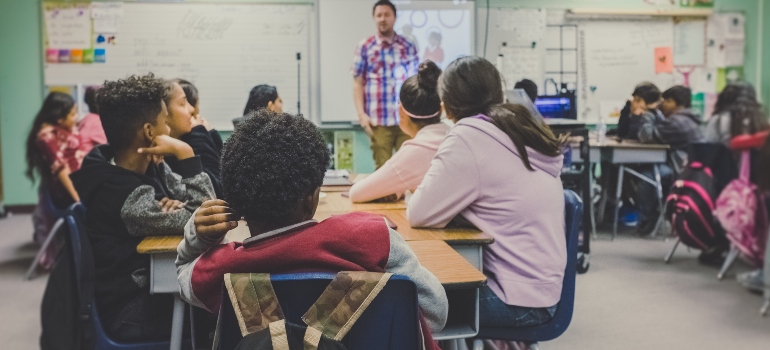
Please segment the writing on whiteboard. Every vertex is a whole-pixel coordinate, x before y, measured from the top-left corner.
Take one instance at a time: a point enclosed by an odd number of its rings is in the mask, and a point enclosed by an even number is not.
[[[209,15],[191,10],[189,10],[184,16],[180,22],[178,28],[178,37],[193,40],[200,40],[204,41],[222,39],[226,31],[233,23],[233,19],[214,15]]]

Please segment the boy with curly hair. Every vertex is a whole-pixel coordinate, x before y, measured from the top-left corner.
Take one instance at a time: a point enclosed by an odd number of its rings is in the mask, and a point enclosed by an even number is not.
[[[163,100],[166,82],[150,74],[106,82],[97,95],[97,103],[108,144],[95,147],[84,159],[81,169],[71,175],[75,187],[88,212],[85,228],[92,244],[95,267],[95,286],[94,295],[100,316],[106,330],[113,339],[124,342],[147,341],[167,339],[170,335],[173,301],[171,295],[150,295],[149,290],[150,259],[148,255],[141,255],[136,252],[137,245],[144,237],[152,235],[181,235],[185,224],[202,202],[215,197],[211,181],[203,171],[200,159],[195,156],[190,146],[169,136],[168,113]],[[164,156],[174,156],[179,160],[177,175],[162,161]]]
[[[288,114],[277,114],[263,109],[245,120],[226,143],[222,159],[222,177],[225,200],[206,201],[185,226],[185,237],[178,247],[178,278],[183,299],[215,313],[220,307],[225,273],[263,272],[268,273],[362,271],[389,272],[408,276],[417,286],[419,303],[426,322],[422,322],[427,345],[431,348],[430,331],[440,331],[445,325],[448,309],[445,291],[436,277],[423,267],[399,233],[389,228],[382,217],[360,212],[335,216],[320,222],[312,220],[318,205],[320,188],[330,156],[320,131],[309,120]],[[244,241],[221,244],[226,233],[237,226],[237,219],[245,218],[252,237]]]

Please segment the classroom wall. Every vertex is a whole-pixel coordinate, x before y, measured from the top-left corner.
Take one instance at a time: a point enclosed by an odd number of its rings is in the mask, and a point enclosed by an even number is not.
[[[23,205],[36,203],[35,186],[23,175],[25,166],[24,155],[26,134],[43,98],[41,25],[39,0],[0,0],[0,78],[0,149],[2,153],[2,180],[5,205]],[[747,80],[755,84],[766,101],[770,101],[770,67],[760,69],[760,62],[770,60],[770,34],[760,35],[761,20],[770,20],[770,3],[764,0],[716,0],[716,11],[743,11],[747,17],[747,50],[745,70]],[[577,7],[644,8],[648,7],[643,0],[530,0],[489,0],[490,7],[504,7],[541,8],[546,4],[547,8],[568,8]],[[366,135],[361,130],[356,130],[354,169],[359,172],[372,172],[374,167]],[[284,3],[313,3],[315,0],[188,0],[188,2],[261,2]],[[486,0],[476,0],[477,7],[486,7]]]

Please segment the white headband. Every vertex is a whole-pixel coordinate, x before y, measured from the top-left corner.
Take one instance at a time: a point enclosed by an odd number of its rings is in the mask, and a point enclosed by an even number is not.
[[[435,117],[441,114],[441,109],[435,113],[431,115],[425,116],[418,116],[413,114],[406,110],[403,106],[403,104],[401,104],[401,108],[403,109],[406,114],[412,118],[419,119],[427,119]]]

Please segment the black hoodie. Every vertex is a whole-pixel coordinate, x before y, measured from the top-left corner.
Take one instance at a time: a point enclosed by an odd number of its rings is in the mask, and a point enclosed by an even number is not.
[[[108,322],[132,299],[141,293],[149,293],[149,276],[150,260],[148,255],[141,255],[136,252],[137,245],[145,236],[160,235],[182,235],[184,226],[196,208],[204,201],[215,197],[211,182],[202,169],[200,158],[196,157],[178,161],[179,174],[174,174],[164,162],[158,165],[151,163],[146,174],[141,175],[114,165],[114,151],[110,145],[102,145],[93,149],[85,158],[80,169],[70,176],[84,206],[88,209],[86,228],[94,252],[95,274],[95,297],[103,319]],[[186,202],[186,208],[166,213],[162,213],[159,201],[165,197]]]

